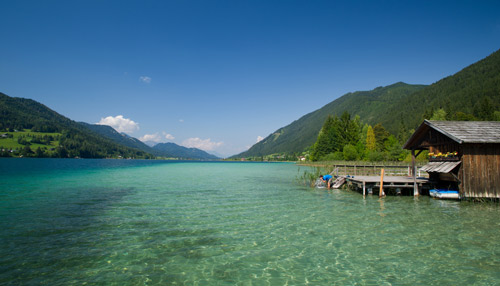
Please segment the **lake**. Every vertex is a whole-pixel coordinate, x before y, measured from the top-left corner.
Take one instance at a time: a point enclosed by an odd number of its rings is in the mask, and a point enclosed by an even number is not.
[[[126,160],[30,159],[0,159],[0,284],[5,285],[321,285],[496,285],[500,282],[500,209],[497,203],[476,203],[434,200],[428,197],[363,197],[359,193],[343,190],[314,189],[299,185],[295,180],[306,168],[287,163],[201,162]]]

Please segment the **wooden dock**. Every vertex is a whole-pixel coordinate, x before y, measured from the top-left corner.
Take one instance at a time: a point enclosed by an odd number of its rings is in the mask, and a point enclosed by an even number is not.
[[[379,190],[379,193],[385,189],[390,189],[394,190],[396,194],[402,194],[402,189],[414,189],[414,195],[418,195],[420,190],[430,182],[427,178],[415,178],[407,176],[382,176],[383,181],[382,188],[380,188],[381,182],[381,176],[338,176],[344,178],[349,185],[354,186],[361,190],[364,197],[367,193],[371,193],[375,190]]]

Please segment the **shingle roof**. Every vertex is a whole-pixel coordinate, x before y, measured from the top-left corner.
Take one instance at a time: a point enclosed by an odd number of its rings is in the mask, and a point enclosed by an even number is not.
[[[416,130],[413,134],[403,146],[404,149],[410,149],[418,147],[422,138],[425,138],[426,134],[432,129],[446,136],[459,144],[468,143],[500,143],[500,121],[433,121],[425,120]]]
[[[421,168],[422,171],[430,172],[447,173],[451,172],[453,169],[461,163],[460,161],[457,161],[453,162],[430,162]]]
[[[449,137],[459,143],[500,143],[500,121],[431,121],[425,120],[424,122],[432,128]]]

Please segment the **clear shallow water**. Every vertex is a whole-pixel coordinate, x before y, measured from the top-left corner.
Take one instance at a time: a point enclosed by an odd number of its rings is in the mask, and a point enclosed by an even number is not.
[[[500,207],[496,204],[476,204],[432,200],[427,197],[389,197],[381,199],[352,192],[301,187],[294,182],[299,167],[292,164],[250,163],[214,163],[106,160],[1,159],[0,164],[0,284],[6,285],[327,285],[497,285],[500,281]]]

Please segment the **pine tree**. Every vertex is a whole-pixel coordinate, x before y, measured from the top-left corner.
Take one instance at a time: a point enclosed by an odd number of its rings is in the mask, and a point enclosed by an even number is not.
[[[335,133],[334,122],[337,118],[334,119],[330,114],[326,120],[318,136],[317,140],[313,146],[313,149],[311,153],[312,159],[313,161],[317,161],[322,157],[326,155],[335,151],[334,147]]]
[[[447,116],[447,112],[442,108],[435,110],[430,120],[442,120],[442,121],[446,120]]]
[[[374,135],[375,133],[376,145],[376,149],[379,151],[384,151],[385,147],[384,143],[386,141],[390,134],[382,125],[383,124],[378,123],[373,127]]]
[[[376,148],[376,140],[374,132],[372,126],[368,126],[366,137],[366,148],[371,151],[375,150]]]

